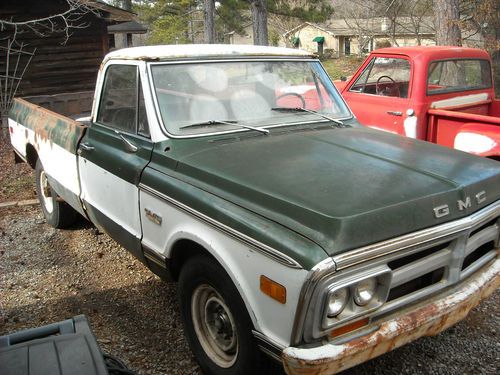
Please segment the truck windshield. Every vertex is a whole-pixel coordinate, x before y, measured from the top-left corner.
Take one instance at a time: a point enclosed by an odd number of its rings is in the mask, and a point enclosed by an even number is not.
[[[232,126],[228,123],[233,122],[258,128],[288,125],[309,122],[329,121],[322,117],[306,111],[273,111],[275,107],[296,108],[303,108],[316,111],[334,119],[344,119],[352,117],[350,112],[319,63],[315,61],[260,61],[240,61],[170,64],[152,64],[151,69],[158,108],[165,127],[170,134],[182,136],[234,131],[243,131],[248,129]],[[201,123],[210,123],[210,126],[188,126]]]

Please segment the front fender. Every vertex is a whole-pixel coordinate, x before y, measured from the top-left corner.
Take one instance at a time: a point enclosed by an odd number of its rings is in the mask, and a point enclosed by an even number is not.
[[[465,123],[458,131],[454,141],[454,148],[463,151],[471,153],[479,156],[496,158],[500,157],[500,126],[487,124],[475,123]]]

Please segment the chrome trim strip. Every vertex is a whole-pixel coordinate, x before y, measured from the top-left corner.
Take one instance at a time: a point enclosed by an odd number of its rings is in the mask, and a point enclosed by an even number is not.
[[[258,345],[261,350],[268,355],[279,362],[281,362],[281,354],[285,347],[277,343],[265,335],[257,331],[251,330],[253,335],[258,342]]]
[[[386,255],[403,250],[410,247],[417,246],[426,242],[439,239],[459,232],[468,230],[484,222],[491,220],[500,214],[500,199],[498,201],[467,217],[454,221],[388,240],[356,249],[333,257],[333,259],[339,270],[367,261]]]
[[[224,224],[219,222],[204,214],[152,188],[140,183],[139,185],[139,189],[167,202],[173,205],[194,217],[195,217],[205,222],[215,228],[242,242],[263,254],[288,267],[298,269],[302,269],[302,266],[292,258],[271,247],[264,244]]]
[[[164,269],[168,268],[167,267],[166,264],[166,259],[167,258],[162,255],[151,249],[143,244],[142,243],[143,253],[145,258],[159,266]]]
[[[311,300],[312,295],[317,284],[322,278],[331,273],[336,272],[336,265],[332,258],[327,258],[312,268],[306,277],[300,293],[296,310],[294,323],[293,325],[291,337],[291,346],[299,345],[301,342],[304,324],[304,323]]]

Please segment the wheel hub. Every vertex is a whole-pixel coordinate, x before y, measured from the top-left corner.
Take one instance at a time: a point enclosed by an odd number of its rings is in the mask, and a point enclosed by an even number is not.
[[[208,356],[220,367],[227,368],[233,365],[236,360],[238,352],[238,344],[236,326],[231,312],[224,300],[214,288],[208,285],[200,285],[193,294],[192,299],[192,315],[194,327],[199,341]]]

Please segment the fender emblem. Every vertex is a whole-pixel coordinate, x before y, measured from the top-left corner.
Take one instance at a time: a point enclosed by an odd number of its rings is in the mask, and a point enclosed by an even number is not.
[[[144,210],[147,218],[154,223],[158,225],[161,225],[162,221],[162,217],[148,209],[149,208],[145,208]]]
[[[435,218],[440,218],[446,216],[450,214],[450,208],[447,204],[443,205],[437,206],[433,208]],[[469,195],[463,200],[457,200],[457,207],[460,212],[468,208],[472,207],[473,201]],[[486,201],[486,191],[481,191],[474,196],[476,204],[479,205]]]

